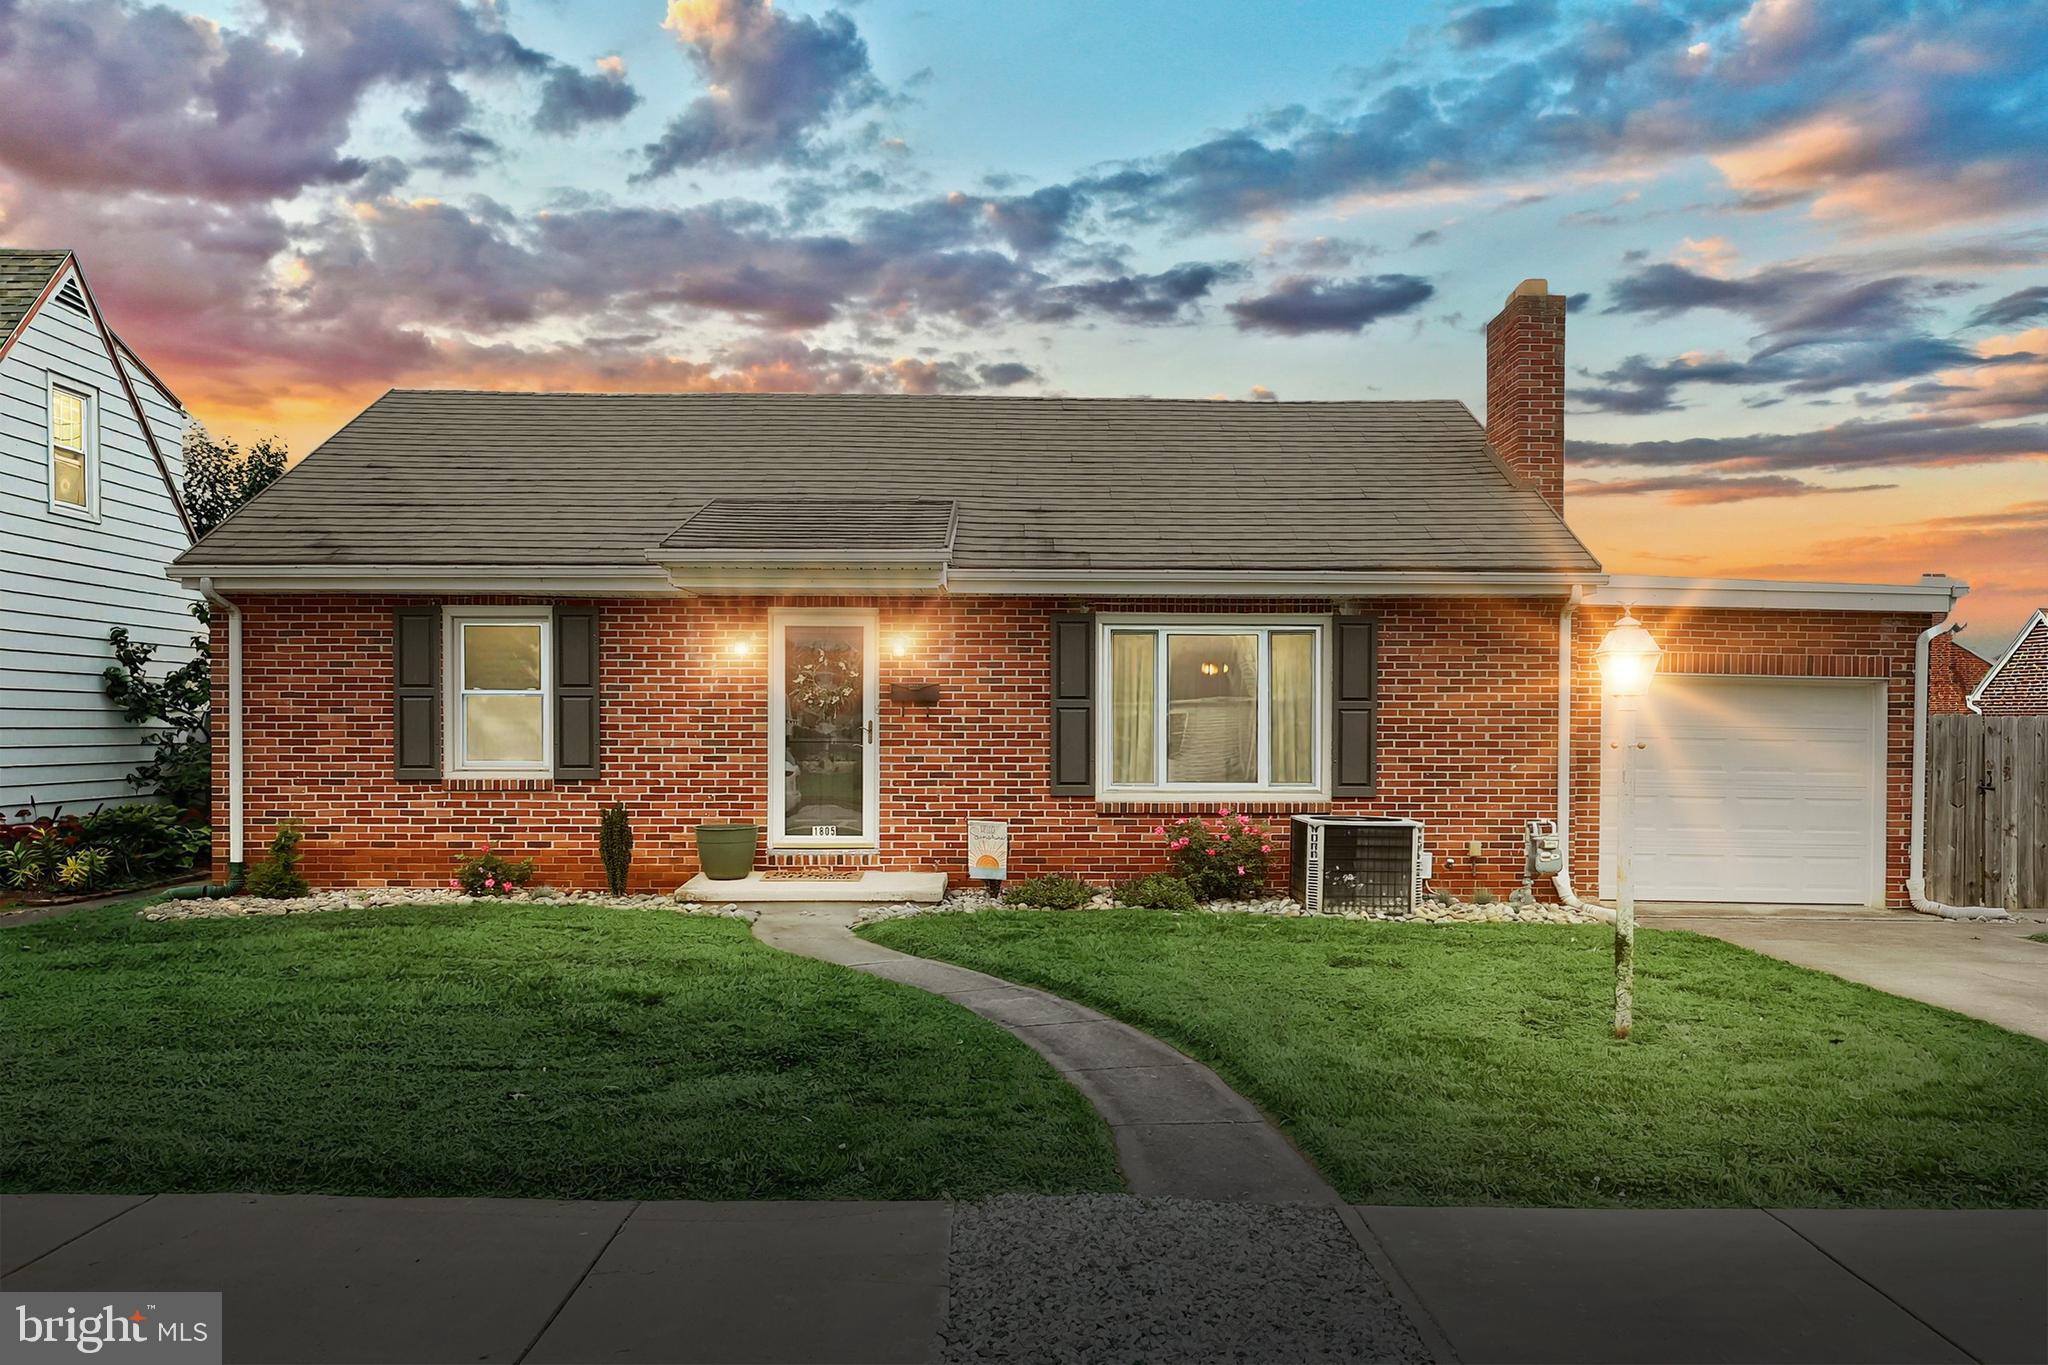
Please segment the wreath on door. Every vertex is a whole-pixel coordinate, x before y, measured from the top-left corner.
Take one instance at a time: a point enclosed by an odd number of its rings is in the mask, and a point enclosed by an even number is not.
[[[791,651],[787,681],[787,699],[792,723],[804,729],[831,733],[851,719],[844,711],[845,704],[858,694],[861,682],[859,653],[848,645],[802,645]]]

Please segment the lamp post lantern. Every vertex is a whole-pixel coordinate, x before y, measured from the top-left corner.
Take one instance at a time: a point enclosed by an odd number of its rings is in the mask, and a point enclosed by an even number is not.
[[[1595,653],[1607,693],[1616,703],[1615,745],[1619,750],[1619,797],[1615,805],[1614,847],[1615,851],[1615,995],[1614,1034],[1627,1039],[1632,1029],[1634,945],[1634,894],[1632,882],[1632,836],[1636,752],[1642,747],[1638,737],[1638,704],[1654,676],[1663,650],[1627,607],[1622,617],[1605,635]]]

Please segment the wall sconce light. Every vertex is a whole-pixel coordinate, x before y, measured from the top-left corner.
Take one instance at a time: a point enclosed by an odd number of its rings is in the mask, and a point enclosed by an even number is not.
[[[899,659],[906,658],[910,654],[912,644],[910,636],[906,634],[898,634],[891,637],[889,647],[892,657]]]
[[[750,638],[742,636],[733,639],[728,647],[729,654],[736,659],[743,659],[749,657],[753,651],[753,644]]]

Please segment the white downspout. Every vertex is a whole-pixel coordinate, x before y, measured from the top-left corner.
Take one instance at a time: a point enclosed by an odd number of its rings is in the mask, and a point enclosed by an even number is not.
[[[1571,839],[1571,746],[1573,663],[1572,636],[1576,609],[1584,594],[1584,585],[1574,585],[1559,618],[1559,691],[1557,824],[1564,861],[1562,869],[1553,878],[1553,885],[1562,903],[1572,909],[1611,922],[1614,914],[1610,908],[1580,898],[1574,890],[1570,873]]]
[[[199,579],[199,592],[213,605],[227,612],[229,659],[228,689],[229,793],[229,813],[230,873],[237,878],[245,865],[244,842],[244,773],[242,651],[242,615],[239,607],[217,594],[210,576]]]
[[[1910,811],[1909,873],[1905,887],[1915,911],[1953,919],[1977,920],[2010,919],[2008,912],[2001,908],[1976,906],[1966,907],[1951,906],[1926,898],[1924,872],[1928,697],[1931,643],[1936,637],[1959,628],[1954,621],[1943,621],[1918,634],[1915,652],[1914,733]]]

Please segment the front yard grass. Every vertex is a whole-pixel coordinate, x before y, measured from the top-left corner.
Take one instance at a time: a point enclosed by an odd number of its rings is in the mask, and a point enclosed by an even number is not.
[[[1640,930],[1634,1039],[1611,1039],[1611,929],[1505,925],[1418,926],[1139,911],[1062,914],[1009,912],[924,916],[874,924],[861,932],[876,942],[1047,988],[1148,1030],[1208,1063],[1280,1121],[1347,1199],[1373,1203],[1667,1206],[2043,1206],[2048,1196],[2048,1044],[1688,933]]]
[[[407,908],[260,919],[149,923],[135,917],[136,902],[0,931],[0,1188],[15,1191],[317,1191],[348,1194],[728,1199],[974,1197],[1010,1190],[1055,1192],[1121,1190],[1107,1129],[1043,1060],[997,1028],[934,996],[755,944],[743,922],[640,910],[517,906]]]

